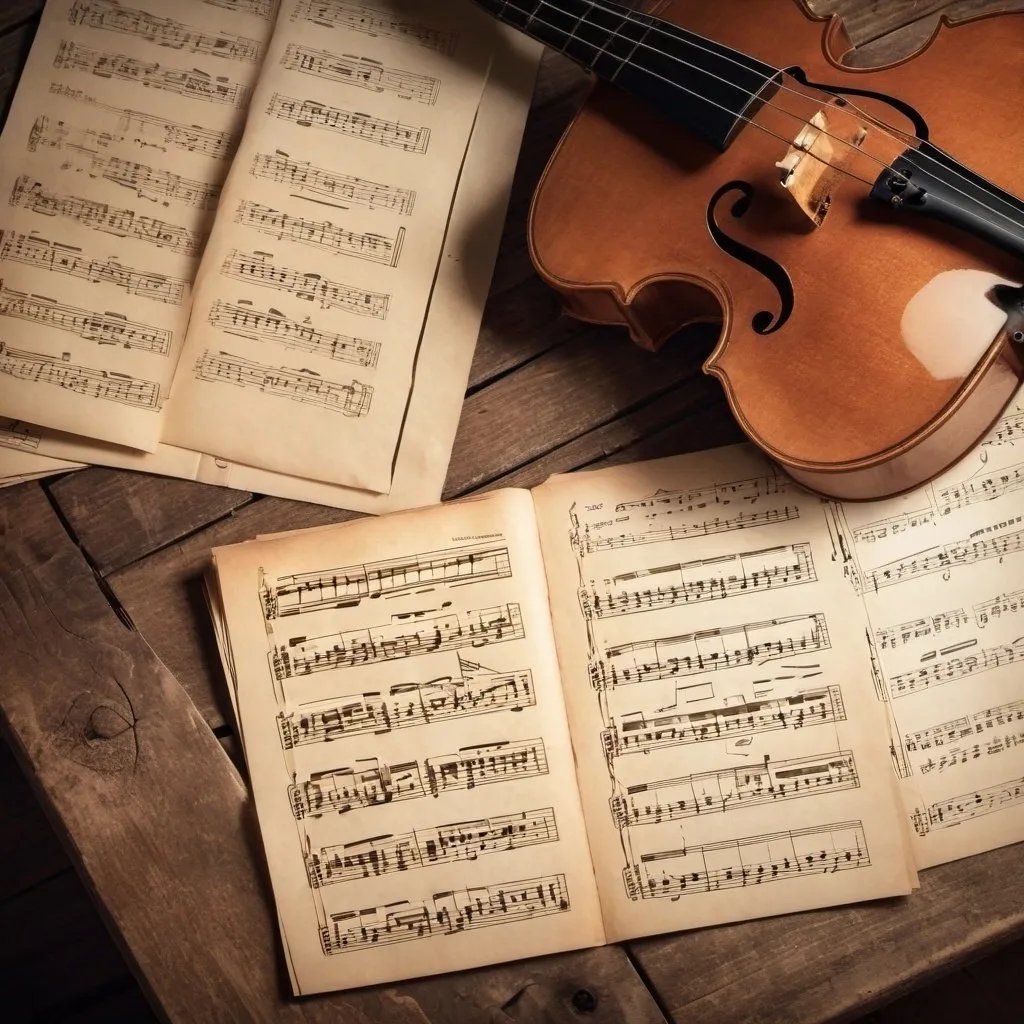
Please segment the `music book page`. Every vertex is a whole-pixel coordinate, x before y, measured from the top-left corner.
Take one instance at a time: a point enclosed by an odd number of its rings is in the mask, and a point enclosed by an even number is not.
[[[396,443],[406,411],[424,320],[459,174],[465,158],[490,63],[495,32],[483,15],[429,5],[429,21],[410,14],[382,14],[372,29],[345,4],[284,0],[196,288],[193,317],[164,439],[170,443],[275,471],[383,493],[390,490]]]
[[[4,265],[0,290],[0,408],[7,417],[151,452],[161,438],[165,408],[189,320],[190,290],[260,68],[273,17],[271,4],[178,0],[174,20],[117,0],[49,0],[0,141],[0,260]]]
[[[1024,402],[1018,397],[975,450],[930,484],[892,501],[832,506],[833,523],[844,557],[848,588],[861,595],[866,610],[878,691],[889,713],[893,738],[893,761],[900,778],[917,861],[922,868],[1018,841],[1024,829],[1024,701],[1019,684],[1024,657],[1024,462],[1019,449],[1024,436]]]
[[[890,767],[886,718],[873,688],[861,603],[846,582],[826,525],[822,502],[796,486],[751,448],[740,447],[554,478],[534,490],[560,665],[608,941],[911,892],[915,879],[896,781]]]
[[[602,944],[604,932],[578,792],[530,493],[505,491],[480,499],[214,550],[225,640],[247,762],[289,964],[297,994],[374,984]]]

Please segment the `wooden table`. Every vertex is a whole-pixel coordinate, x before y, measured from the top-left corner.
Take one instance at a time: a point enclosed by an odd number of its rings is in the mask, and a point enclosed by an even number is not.
[[[227,712],[228,699],[198,583],[210,546],[348,518],[345,512],[174,480],[93,468],[0,492],[0,708],[9,739],[34,790],[33,796],[10,753],[0,746],[0,960],[16,967],[0,996],[0,1015],[20,1006],[55,1021],[153,1020],[153,1011],[176,1021],[279,1020],[406,1024],[521,1021],[722,1024],[848,1020],[1024,932],[1024,845],[927,871],[913,898],[758,921],[301,1002],[288,1000],[259,843]],[[567,62],[549,53],[540,74],[509,215],[448,477],[446,498],[496,486],[536,484],[552,473],[696,450],[741,439],[716,383],[699,372],[714,332],[688,331],[655,356],[642,351],[617,330],[590,327],[561,316],[555,297],[535,277],[526,250],[523,224],[530,196],[547,157],[585,90],[585,77]],[[929,35],[940,11],[953,16],[1024,5],[1024,0],[814,0],[816,11],[843,13],[858,49],[852,61],[871,65],[909,53]],[[8,0],[0,14],[0,96],[9,99],[34,30],[41,0]],[[153,1008],[123,971],[128,962]],[[101,917],[119,943],[119,955],[99,923]]]

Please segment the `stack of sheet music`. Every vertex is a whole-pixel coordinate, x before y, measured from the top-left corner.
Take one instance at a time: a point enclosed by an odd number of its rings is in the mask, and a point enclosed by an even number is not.
[[[495,258],[541,48],[463,0],[180,0],[172,11],[144,0],[49,0],[0,143],[0,479],[12,482],[88,463],[136,469],[373,513],[439,500]]]

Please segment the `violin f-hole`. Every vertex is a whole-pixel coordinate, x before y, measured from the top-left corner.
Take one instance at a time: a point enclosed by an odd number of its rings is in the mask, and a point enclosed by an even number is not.
[[[708,205],[706,217],[709,231],[718,246],[732,257],[756,270],[772,284],[779,297],[781,307],[777,316],[768,310],[757,311],[751,321],[751,326],[757,334],[765,336],[775,333],[791,318],[795,304],[794,289],[789,275],[781,265],[765,254],[753,249],[729,235],[716,220],[718,206],[727,195],[738,192],[739,196],[732,204],[729,212],[734,219],[741,219],[749,211],[756,190],[750,183],[740,180],[733,180],[721,186],[712,197]]]

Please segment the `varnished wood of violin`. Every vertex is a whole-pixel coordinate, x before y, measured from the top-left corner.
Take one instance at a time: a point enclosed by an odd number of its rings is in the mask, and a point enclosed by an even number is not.
[[[896,494],[932,478],[968,451],[999,416],[1024,375],[1006,312],[991,305],[991,283],[1024,281],[1020,262],[956,229],[911,218],[868,199],[869,186],[848,178],[831,187],[825,219],[816,227],[782,186],[777,166],[797,129],[783,131],[770,101],[724,153],[679,130],[642,103],[600,82],[556,149],[535,194],[528,236],[535,267],[578,319],[627,326],[635,342],[653,351],[688,322],[721,320],[722,335],[703,368],[721,381],[734,415],[750,438],[800,482],[821,493],[854,500]],[[811,83],[896,97],[922,116],[934,143],[1017,197],[1024,194],[1024,14],[1007,14],[940,28],[916,56],[885,68],[855,71],[839,63],[851,48],[839,18],[815,18],[794,0],[676,0],[658,9],[658,16],[780,68],[800,67]],[[854,95],[856,108],[913,135],[921,125],[885,99]],[[720,243],[722,234],[774,262],[784,278],[739,259]],[[785,279],[792,286],[792,310],[785,317]],[[882,139],[878,156],[892,158]],[[778,329],[759,333],[772,318]]]

